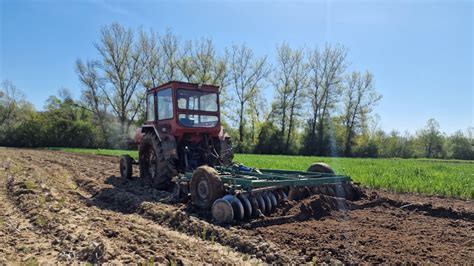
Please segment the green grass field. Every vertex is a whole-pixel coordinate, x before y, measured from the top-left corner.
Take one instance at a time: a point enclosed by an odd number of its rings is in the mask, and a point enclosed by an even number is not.
[[[444,160],[414,159],[384,159],[338,158],[299,156],[242,154],[236,154],[234,160],[252,167],[297,170],[306,170],[311,163],[318,162],[324,162],[330,164],[338,174],[348,175],[352,177],[354,181],[359,182],[364,186],[374,188],[382,188],[399,192],[412,192],[433,195],[474,199],[474,161]],[[135,158],[139,157],[137,151],[91,149],[59,148],[64,151],[91,154],[118,156],[126,153]]]

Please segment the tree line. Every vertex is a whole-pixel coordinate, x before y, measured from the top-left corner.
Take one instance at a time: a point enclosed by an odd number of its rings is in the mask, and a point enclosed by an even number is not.
[[[123,147],[134,131],[145,120],[145,91],[168,81],[176,80],[220,86],[222,113],[222,122],[232,137],[236,151],[249,153],[318,155],[325,156],[398,157],[417,157],[474,159],[472,128],[465,132],[459,131],[449,136],[441,133],[436,120],[429,120],[425,128],[412,135],[395,131],[387,133],[373,125],[376,119],[372,111],[382,97],[377,91],[373,74],[368,71],[349,71],[348,48],[338,44],[307,49],[290,47],[287,43],[278,44],[273,65],[267,56],[257,56],[252,49],[244,44],[234,44],[221,51],[217,50],[212,39],[206,38],[184,41],[170,30],[160,34],[154,31],[135,30],[115,23],[102,28],[99,39],[94,45],[97,51],[96,59],[77,59],[74,67],[82,87],[80,99],[73,99],[66,89],[48,99],[43,112],[37,112],[16,87],[9,81],[4,81],[0,95],[0,145],[21,146]],[[265,88],[273,91],[274,99],[266,99]]]

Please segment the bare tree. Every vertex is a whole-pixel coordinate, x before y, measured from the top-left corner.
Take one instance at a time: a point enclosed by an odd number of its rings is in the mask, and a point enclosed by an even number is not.
[[[160,36],[154,31],[150,31],[149,35],[144,35],[141,40],[145,49],[144,53],[148,53],[149,59],[148,64],[146,67],[142,83],[145,88],[153,88],[158,86],[164,83],[165,77],[165,69],[164,54],[162,46],[159,43]]]
[[[220,93],[225,94],[226,90],[230,83],[229,72],[228,60],[228,56],[226,52],[223,56],[217,57],[213,65],[213,72],[214,74],[210,84],[213,84],[219,86]]]
[[[283,148],[283,152],[288,153],[296,120],[300,115],[299,109],[301,109],[303,100],[303,92],[307,85],[308,66],[304,61],[304,55],[302,49],[293,50],[285,43],[277,48],[277,53],[278,53],[276,70],[274,73],[274,84],[277,90],[276,103],[274,106],[276,111],[276,115],[280,116],[280,128],[282,137],[286,135],[286,140]]]
[[[203,39],[193,42],[189,40],[183,48],[182,54],[178,62],[178,66],[183,76],[188,82],[207,84],[219,86],[222,91],[228,84],[228,79],[227,56],[218,57],[216,54],[214,45],[212,39]]]
[[[317,48],[310,52],[309,61],[310,71],[310,80],[307,94],[310,100],[310,115],[307,139],[305,144],[307,152],[312,154],[316,153],[321,155],[325,153],[327,148],[324,143],[324,139],[326,132],[326,128],[330,114],[339,99],[340,91],[340,85],[343,79],[343,75],[347,66],[346,58],[347,54],[347,49],[341,45],[334,46],[326,45],[323,51]]]
[[[179,79],[179,72],[178,63],[180,59],[179,56],[179,40],[177,36],[172,33],[171,29],[168,29],[165,35],[161,36],[159,39],[159,43],[162,59],[162,63],[164,78],[164,82],[166,82]]]
[[[134,37],[133,31],[115,23],[101,29],[101,42],[94,45],[101,56],[99,67],[103,72],[102,74],[106,81],[104,87],[103,92],[114,113],[117,115],[121,126],[121,133],[123,137],[127,136],[129,127],[137,115],[144,100],[143,88],[141,85],[145,72],[151,57],[150,53],[143,52],[149,49],[148,42],[144,40],[147,36],[142,32],[140,32],[138,42]]]
[[[192,82],[195,77],[196,73],[196,66],[193,59],[193,45],[192,41],[187,41],[185,45],[183,46],[181,50],[181,54],[179,60],[177,61],[177,65],[184,79],[188,82]]]
[[[343,123],[345,130],[344,156],[352,156],[352,146],[355,144],[354,139],[356,135],[356,130],[361,127],[364,120],[373,109],[373,108],[381,98],[380,94],[375,91],[373,76],[369,71],[362,75],[358,72],[354,72],[349,75],[346,78],[344,86],[344,106]]]
[[[285,131],[287,127],[288,114],[287,114],[290,103],[291,87],[291,77],[295,67],[295,63],[292,57],[292,53],[291,48],[285,43],[277,48],[277,64],[275,68],[274,75],[273,83],[276,88],[277,94],[275,103],[273,105],[273,111],[275,112],[275,116],[280,118],[280,127],[282,139],[285,135]]]
[[[293,51],[293,59],[295,63],[295,68],[291,76],[292,92],[290,104],[289,122],[286,145],[285,149],[288,153],[294,126],[295,128],[296,121],[301,115],[301,111],[303,103],[304,92],[308,85],[308,79],[309,69],[307,64],[304,59],[304,55],[302,49]]]
[[[213,67],[215,63],[215,48],[211,39],[201,39],[201,41],[195,43],[195,49],[191,51],[193,56],[191,57],[196,68],[195,81],[197,83],[210,84],[214,76],[213,71]]]
[[[238,103],[237,109],[239,129],[239,140],[241,144],[244,140],[244,129],[246,121],[245,115],[248,108],[249,101],[257,96],[260,93],[261,83],[268,75],[271,69],[267,66],[266,57],[259,58],[255,58],[253,51],[245,45],[233,45],[229,57],[229,74],[231,86],[233,90],[233,95],[235,96]]]
[[[145,88],[153,88],[170,81],[180,79],[180,74],[179,63],[181,59],[181,55],[179,53],[179,39],[169,28],[164,35],[160,35],[152,30],[147,34],[141,31],[139,41],[143,50],[145,57],[148,58],[148,62],[145,68],[145,72],[142,79],[142,83]]]
[[[257,95],[249,100],[249,105],[247,111],[247,115],[250,122],[250,134],[249,138],[250,138],[252,144],[256,143],[258,139],[259,131],[261,129],[261,125],[269,119],[268,117],[269,115],[265,99],[261,94],[257,94]]]
[[[98,71],[99,61],[88,61],[84,64],[79,58],[76,62],[76,72],[81,83],[83,84],[84,88],[82,92],[82,101],[86,104],[86,108],[94,114],[94,118],[101,131],[103,138],[107,147],[109,144],[109,134],[107,122],[107,100],[104,93],[105,80],[100,75]]]
[[[10,80],[5,80],[1,83],[2,87],[0,91],[0,125],[2,126],[8,123],[16,116],[19,106],[24,103],[25,99],[24,95]]]

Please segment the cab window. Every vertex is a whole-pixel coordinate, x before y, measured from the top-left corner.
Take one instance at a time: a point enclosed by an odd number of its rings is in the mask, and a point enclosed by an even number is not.
[[[162,120],[169,119],[173,118],[173,110],[172,91],[170,87],[169,89],[165,89],[160,91],[157,93],[158,111],[158,120]]]
[[[214,112],[218,111],[217,94],[218,93],[212,92],[199,91],[193,90],[179,89],[177,92],[177,96],[178,108],[184,110],[190,110],[207,111]]]
[[[178,119],[179,117],[179,121],[183,126],[187,127],[206,128],[210,128],[214,127],[218,124],[219,120],[217,116],[209,115],[186,114],[179,114]]]
[[[147,121],[154,121],[155,119],[155,106],[154,95],[155,94],[151,93],[147,95]]]

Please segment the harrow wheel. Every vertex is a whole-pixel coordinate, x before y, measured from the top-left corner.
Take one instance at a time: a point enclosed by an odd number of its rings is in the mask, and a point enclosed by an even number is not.
[[[204,209],[208,209],[213,203],[216,199],[222,197],[225,192],[223,184],[219,176],[217,171],[213,168],[208,166],[199,166],[193,173],[189,186],[190,186],[191,200],[193,204],[199,207]]]
[[[311,165],[307,170],[309,172],[315,172],[324,173],[335,174],[335,171],[330,167],[331,166],[325,163],[319,162]]]
[[[309,187],[310,191],[315,194],[320,194],[335,197],[344,198],[348,200],[358,200],[366,196],[363,190],[359,187],[351,182],[347,183],[339,184],[331,184]],[[328,164],[322,163],[314,163],[308,168],[307,172],[315,172],[331,174],[335,174],[335,172]],[[302,196],[301,193],[297,196]]]
[[[122,155],[120,158],[120,171],[121,177],[127,179],[131,179],[132,175],[132,165],[133,159],[128,155]]]
[[[140,176],[145,179],[149,182],[151,186],[160,189],[167,189],[172,185],[171,180],[173,176],[176,171],[173,165],[165,159],[161,145],[161,143],[157,137],[155,133],[147,133],[144,137],[140,145],[139,154],[140,172]]]

